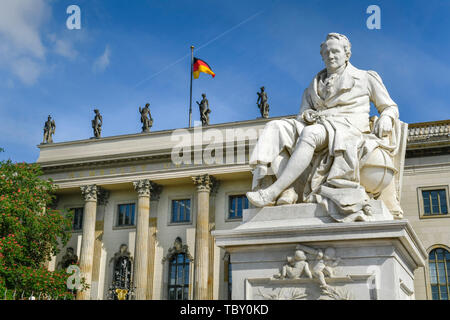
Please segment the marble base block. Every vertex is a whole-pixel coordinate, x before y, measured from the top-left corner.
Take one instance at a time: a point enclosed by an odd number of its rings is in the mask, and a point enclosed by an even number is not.
[[[242,224],[235,229],[214,231],[213,235],[217,245],[229,252],[232,266],[232,300],[290,299],[310,300],[325,299],[351,299],[364,300],[393,299],[414,299],[414,270],[425,265],[426,252],[407,220],[382,219],[383,211],[374,221],[366,222],[337,223],[332,221],[319,205],[313,204],[298,204],[292,205],[245,210]]]

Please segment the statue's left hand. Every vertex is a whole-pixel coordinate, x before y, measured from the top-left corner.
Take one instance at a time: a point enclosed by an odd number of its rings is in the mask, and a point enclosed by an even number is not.
[[[377,121],[375,124],[374,129],[374,134],[381,138],[388,135],[388,134],[392,132],[392,119],[388,116],[381,116]]]
[[[304,111],[302,115],[302,118],[306,123],[310,124],[315,123],[318,117],[318,112],[312,109],[308,109]]]

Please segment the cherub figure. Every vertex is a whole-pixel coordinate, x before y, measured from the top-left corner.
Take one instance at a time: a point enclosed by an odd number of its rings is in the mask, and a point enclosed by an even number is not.
[[[286,279],[284,278],[293,279],[300,278],[304,274],[309,278],[313,277],[309,268],[308,262],[306,260],[306,256],[304,252],[297,247],[295,252],[294,257],[288,256],[287,258],[287,262],[282,268],[280,273],[274,276],[274,278],[281,279]]]
[[[330,277],[330,278],[334,276],[334,269],[339,263],[341,259],[335,257],[336,254],[335,249],[330,247],[326,249],[324,253],[320,248],[316,253],[316,261],[312,272],[314,277],[319,279],[322,288],[327,288],[328,286],[325,280],[325,277]]]

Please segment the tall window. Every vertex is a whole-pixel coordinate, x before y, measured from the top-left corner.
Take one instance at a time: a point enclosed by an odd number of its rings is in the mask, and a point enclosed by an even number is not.
[[[130,226],[135,224],[135,205],[134,203],[132,204],[120,204],[118,207],[118,213],[117,226]]]
[[[228,266],[228,299],[231,300],[232,300],[232,265],[229,261]]]
[[[227,287],[227,298],[228,300],[232,300],[232,266],[230,258],[230,254],[227,252],[225,252],[224,259],[224,282],[226,283]]]
[[[82,229],[83,219],[84,208],[82,207],[80,208],[75,208],[69,209],[74,211],[74,215],[73,219],[72,230],[80,230]]]
[[[189,288],[189,264],[190,260],[185,253],[178,253],[173,256],[171,260],[169,260],[169,284],[168,288],[169,296],[169,300],[188,300]]]
[[[450,292],[450,287],[449,283],[450,277],[450,252],[443,248],[436,248],[431,251],[429,255],[429,261],[430,277],[432,297],[433,300],[449,300]]]
[[[424,216],[438,215],[443,215],[448,213],[447,199],[446,194],[446,189],[438,189],[436,190],[422,190],[423,204]]]
[[[228,219],[240,219],[242,218],[242,214],[244,209],[248,209],[249,205],[248,199],[247,199],[246,195],[233,195],[229,197],[229,202]]]
[[[172,200],[172,213],[171,222],[175,223],[182,222],[190,222],[191,200],[189,199],[184,199],[182,200]]]

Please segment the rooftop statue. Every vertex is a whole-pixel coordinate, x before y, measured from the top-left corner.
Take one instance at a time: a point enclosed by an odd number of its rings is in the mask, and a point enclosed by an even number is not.
[[[322,204],[333,218],[340,222],[370,220],[372,209],[369,203],[370,198],[377,198],[385,188],[392,188],[393,178],[397,171],[393,164],[393,157],[398,154],[400,125],[398,107],[391,98],[380,77],[376,72],[357,69],[350,63],[351,45],[346,36],[336,33],[330,33],[320,47],[320,52],[326,67],[315,76],[303,95],[299,115],[294,119],[273,120],[267,123],[250,158],[250,164],[253,168],[253,191],[247,193],[248,200],[257,207],[290,204],[301,202]],[[388,199],[383,201],[395,218],[403,217],[396,192],[389,192]],[[380,115],[371,126],[369,117],[370,101],[374,104]]]
[[[202,126],[206,126],[209,125],[209,115],[211,112],[211,111],[209,107],[209,103],[207,99],[206,98],[206,94],[203,93],[202,96],[203,98],[200,103],[197,100],[196,102],[199,106],[200,115],[200,119],[202,123]]]
[[[56,125],[54,119],[53,121],[51,117],[49,114],[48,119],[45,123],[44,128],[44,132],[43,143],[53,143],[52,135],[55,133]]]
[[[149,108],[149,104],[148,102],[142,110],[140,106],[139,108],[139,111],[141,115],[141,123],[143,124],[142,131],[143,132],[149,132],[153,124],[153,119]]]
[[[258,97],[257,102],[257,104],[261,114],[261,117],[265,118],[269,118],[269,107],[267,93],[265,92],[265,88],[264,86],[259,89],[262,91],[258,92],[257,93]]]
[[[94,121],[93,119],[92,122],[92,127],[94,131],[94,137],[97,138],[101,138],[102,122],[102,117],[98,109],[94,109],[95,115]]]

